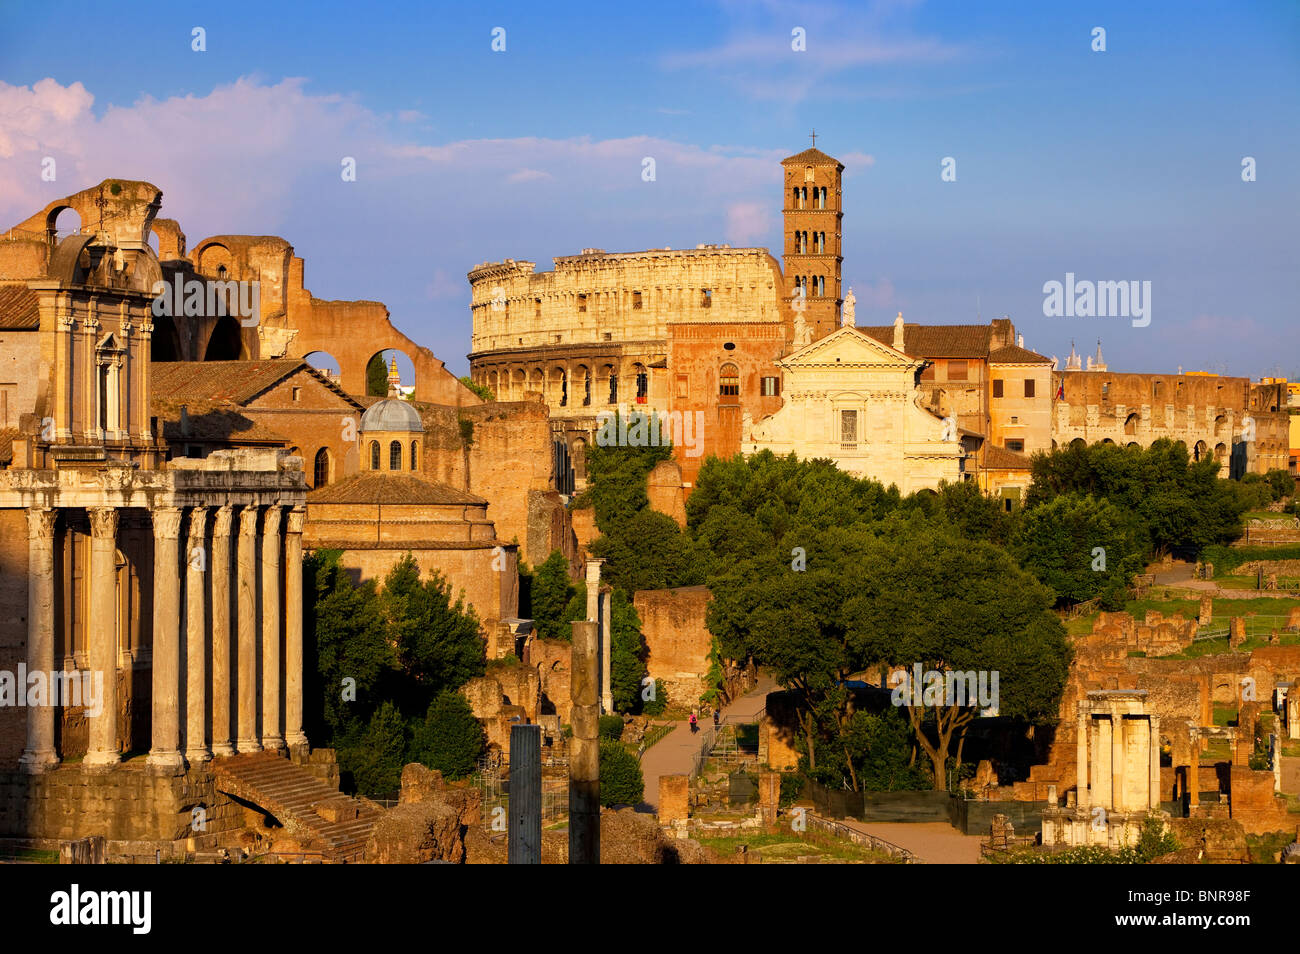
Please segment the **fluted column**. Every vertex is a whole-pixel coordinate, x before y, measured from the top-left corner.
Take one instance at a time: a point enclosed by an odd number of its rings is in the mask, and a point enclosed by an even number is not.
[[[1077,711],[1077,729],[1076,752],[1077,763],[1076,772],[1076,806],[1080,809],[1087,809],[1089,805],[1088,776],[1088,736],[1089,724],[1088,711],[1086,702],[1079,701]]]
[[[115,541],[119,514],[114,508],[89,509],[92,537],[90,569],[91,573],[89,617],[89,661],[92,681],[103,684],[95,687],[99,692],[99,712],[89,716],[89,747],[83,761],[84,766],[106,766],[120,763],[120,755],[117,734],[118,712],[117,685],[117,655],[116,554]]]
[[[1124,721],[1118,706],[1112,705],[1110,709],[1111,727],[1111,763],[1112,811],[1121,812],[1126,811],[1123,788],[1124,776]]]
[[[26,660],[28,672],[42,672],[47,680],[46,697],[40,705],[32,706],[27,713],[27,731],[25,748],[20,760],[23,770],[35,774],[57,765],[59,758],[54,746],[55,706],[57,702],[57,685],[51,678],[54,668],[53,602],[54,598],[53,555],[57,510],[33,508],[27,511],[29,536],[28,593],[28,634]]]
[[[281,731],[280,685],[281,671],[280,567],[280,530],[281,508],[273,506],[266,510],[261,545],[262,570],[262,746],[266,749],[283,749],[284,741]]]
[[[302,570],[302,534],[305,518],[305,510],[299,508],[288,511],[285,544],[285,694],[285,741],[291,747],[306,746],[309,742],[303,730],[303,627]]]
[[[154,543],[153,584],[152,695],[151,750],[147,760],[150,765],[174,768],[182,766],[183,762],[179,749],[179,621],[178,538],[182,512],[179,508],[154,508],[152,515]]]
[[[207,510],[201,506],[191,509],[187,555],[186,586],[187,597],[186,656],[187,681],[186,706],[187,712],[185,757],[191,764],[207,761],[211,758],[206,736],[207,696],[207,669],[205,577],[207,566],[207,552],[205,544]]]
[[[241,510],[237,556],[238,702],[237,751],[241,753],[261,751],[256,721],[257,679],[256,578],[257,569],[255,545],[258,527],[258,512],[256,507],[245,507]]]
[[[1150,777],[1149,808],[1153,811],[1159,810],[1161,805],[1160,742],[1159,729],[1159,717],[1152,714],[1149,718]]]
[[[230,637],[231,549],[232,509],[229,504],[215,510],[212,534],[211,558],[209,564],[209,578],[211,597],[211,643],[212,647],[211,698],[211,752],[214,757],[235,755],[232,737],[230,702],[232,679],[230,663],[231,653]]]

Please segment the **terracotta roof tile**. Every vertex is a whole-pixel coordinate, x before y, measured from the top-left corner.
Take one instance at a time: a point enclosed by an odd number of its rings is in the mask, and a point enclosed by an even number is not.
[[[1019,364],[1052,364],[1052,359],[1018,346],[1010,346],[994,350],[989,356],[989,362],[994,363]]]
[[[178,404],[205,401],[244,404],[303,368],[350,403],[360,407],[358,402],[311,365],[300,359],[268,359],[255,361],[151,362],[152,389],[153,397]]]
[[[488,502],[484,498],[414,475],[369,472],[350,476],[330,485],[310,492],[307,497],[308,503],[331,504],[414,504],[437,505],[484,505]]]
[[[989,342],[991,329],[989,325],[925,325],[904,323],[904,350],[909,356],[928,358],[987,358],[989,351]],[[893,325],[863,327],[859,330],[886,345],[893,346],[894,330]]]
[[[152,414],[162,422],[164,439],[170,443],[197,442],[221,442],[240,443],[247,442],[288,444],[289,438],[240,413],[239,407],[228,402],[191,401],[179,402],[161,400],[156,397],[151,402]],[[181,404],[186,406],[187,427],[182,428]]]
[[[834,158],[815,148],[809,148],[799,153],[782,160],[782,164],[798,162],[807,163],[842,165],[839,161]]]
[[[1028,471],[1030,467],[1030,456],[993,445],[988,445],[986,449],[986,453],[984,465],[985,469],[1008,470],[1023,470]]]
[[[39,299],[36,292],[24,285],[16,284],[0,285],[0,329],[11,330],[34,330],[39,328]]]

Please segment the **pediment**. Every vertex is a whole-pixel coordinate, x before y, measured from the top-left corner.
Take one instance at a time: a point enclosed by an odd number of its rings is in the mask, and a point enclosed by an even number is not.
[[[786,368],[862,366],[909,367],[915,366],[918,362],[905,354],[851,327],[843,327],[782,359],[781,364]]]

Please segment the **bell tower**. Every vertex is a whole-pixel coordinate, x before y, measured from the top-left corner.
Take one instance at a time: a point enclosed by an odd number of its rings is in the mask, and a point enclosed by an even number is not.
[[[794,316],[801,313],[814,341],[838,328],[842,298],[841,277],[842,163],[815,148],[815,131],[812,147],[781,162],[784,168],[784,230],[783,246],[784,298]]]

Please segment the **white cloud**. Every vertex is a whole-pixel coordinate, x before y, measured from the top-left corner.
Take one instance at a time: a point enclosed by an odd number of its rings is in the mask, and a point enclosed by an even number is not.
[[[726,233],[729,244],[739,246],[748,246],[765,236],[771,227],[769,214],[771,203],[747,202],[732,203],[727,210]]]

